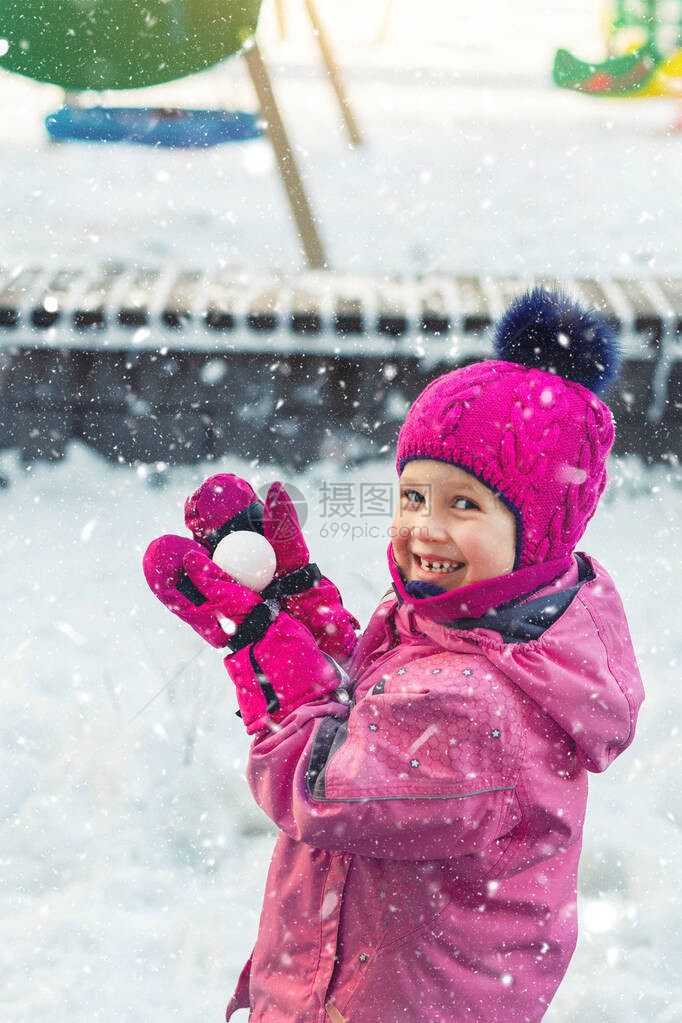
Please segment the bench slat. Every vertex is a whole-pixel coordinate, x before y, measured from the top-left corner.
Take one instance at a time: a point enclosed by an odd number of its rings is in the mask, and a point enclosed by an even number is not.
[[[664,295],[675,315],[678,319],[678,330],[682,330],[682,280],[662,277],[656,277],[656,283]]]
[[[606,292],[600,283],[595,280],[587,278],[576,278],[575,283],[581,293],[584,301],[610,320],[619,331],[622,325],[621,320],[613,306]]]
[[[271,332],[277,330],[281,313],[281,289],[278,281],[270,281],[266,280],[261,283],[257,283],[252,289],[248,302],[246,319],[248,325],[252,330],[260,332]]]
[[[163,303],[162,319],[167,326],[174,328],[179,328],[193,317],[196,301],[203,275],[200,270],[188,270],[177,273],[170,286],[169,291]]]
[[[114,289],[125,273],[125,265],[120,263],[110,263],[102,266],[92,279],[87,282],[73,309],[73,318],[74,326],[81,331],[90,328],[103,329],[106,325],[106,312],[107,306],[113,296]]]
[[[45,273],[40,267],[29,267],[20,269],[11,276],[0,292],[0,327],[15,327],[18,323],[21,310],[30,295],[32,287]]]
[[[157,268],[148,268],[144,267],[135,271],[118,313],[118,321],[121,326],[136,328],[147,325],[150,317],[150,312],[161,278],[161,270]]]
[[[462,328],[465,332],[483,330],[491,324],[492,318],[488,303],[479,279],[473,276],[456,276],[455,281],[458,289]]]
[[[82,268],[76,269],[61,269],[51,278],[45,288],[32,299],[32,305],[31,320],[34,326],[41,328],[48,328],[58,322],[65,307],[69,306],[69,296],[75,287],[84,278],[84,272]]]

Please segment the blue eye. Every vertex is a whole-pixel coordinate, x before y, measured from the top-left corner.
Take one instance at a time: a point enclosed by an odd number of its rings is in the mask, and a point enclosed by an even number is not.
[[[456,508],[459,510],[467,510],[474,509],[478,510],[478,505],[474,502],[467,498],[463,497],[456,498],[454,503]]]
[[[403,491],[402,496],[407,499],[409,503],[424,503],[424,498],[419,491],[412,489],[407,489]]]

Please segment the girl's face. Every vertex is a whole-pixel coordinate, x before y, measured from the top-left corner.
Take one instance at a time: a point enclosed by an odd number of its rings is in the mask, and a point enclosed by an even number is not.
[[[454,466],[434,460],[416,460],[407,463],[399,480],[399,501],[392,529],[392,543],[395,560],[407,581],[427,581],[449,591],[476,582],[510,573],[514,565],[516,550],[516,523],[514,515],[492,491],[469,474]]]

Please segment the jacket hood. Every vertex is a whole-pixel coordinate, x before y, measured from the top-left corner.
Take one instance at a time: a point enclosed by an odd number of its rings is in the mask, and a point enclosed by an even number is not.
[[[541,589],[482,613],[479,617],[462,617],[459,613],[449,621],[441,614],[444,597],[451,598],[453,609],[457,609],[456,593],[403,603],[399,593],[398,626],[410,629],[412,615],[417,628],[447,649],[473,652],[482,650],[487,658],[568,733],[575,742],[578,758],[587,770],[603,772],[633,740],[638,710],[645,696],[622,603],[608,572],[594,559],[580,552],[571,559],[570,567]],[[433,616],[431,602],[442,602]]]

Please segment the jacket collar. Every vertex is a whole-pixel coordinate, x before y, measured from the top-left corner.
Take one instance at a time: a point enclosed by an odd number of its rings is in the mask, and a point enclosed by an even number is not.
[[[582,586],[595,578],[595,574],[585,556],[576,554],[574,566],[555,580],[552,586],[541,588],[536,595],[492,609],[477,618],[460,619],[452,624],[457,628],[467,630],[484,628],[499,634],[503,643],[523,643],[539,639],[547,629],[563,615]]]
[[[437,623],[450,625],[467,619],[466,627],[471,628],[471,619],[476,620],[490,611],[513,603],[541,588],[566,572],[573,563],[572,554],[562,558],[525,567],[506,575],[483,581],[435,596],[416,598],[407,592],[405,579],[396,564],[391,543],[388,549],[388,564],[399,606],[405,604],[421,617]],[[496,628],[491,623],[487,628]]]

